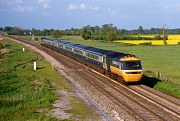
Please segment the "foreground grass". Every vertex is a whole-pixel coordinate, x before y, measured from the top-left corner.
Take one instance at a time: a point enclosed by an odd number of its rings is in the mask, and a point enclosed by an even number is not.
[[[48,115],[49,110],[53,109],[52,105],[55,100],[57,100],[57,95],[53,91],[55,89],[52,85],[52,83],[56,85],[56,89],[64,90],[69,92],[72,91],[72,86],[64,77],[60,76],[58,72],[52,69],[50,65],[46,62],[39,56],[27,49],[24,53],[21,46],[8,40],[5,40],[3,43],[4,50],[7,52],[4,53],[0,53],[0,110],[0,121],[8,120],[12,121],[37,120],[48,120],[46,121],[54,120],[58,120]],[[86,106],[82,106],[83,110],[85,110],[85,116],[84,118],[84,113],[78,113],[79,117],[83,117],[83,119],[84,119],[91,114],[89,110]],[[85,103],[76,99],[81,103],[72,103],[72,105],[76,105],[71,109],[80,111],[82,109],[76,109],[76,107],[80,106]],[[36,71],[33,71],[33,62],[36,61],[38,66]]]

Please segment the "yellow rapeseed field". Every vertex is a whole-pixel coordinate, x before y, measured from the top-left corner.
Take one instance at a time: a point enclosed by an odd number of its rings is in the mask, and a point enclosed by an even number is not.
[[[119,40],[115,42],[120,42],[124,43],[133,44],[139,45],[141,43],[151,42],[153,46],[154,45],[164,45],[163,40]],[[180,35],[168,35],[168,37],[167,44],[171,45],[175,44],[179,44],[177,43],[180,42]],[[147,35],[148,36],[144,35],[140,37],[149,37],[153,38],[155,36],[151,36]]]
[[[168,35],[168,40],[180,40],[180,35]]]

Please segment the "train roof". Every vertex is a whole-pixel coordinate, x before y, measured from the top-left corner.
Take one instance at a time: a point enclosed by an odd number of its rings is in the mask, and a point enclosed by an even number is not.
[[[111,51],[107,52],[109,53],[104,54],[105,57],[114,58],[126,55],[123,53]]]
[[[60,40],[53,40],[53,42],[57,42],[58,43],[63,41]]]
[[[91,48],[90,46],[80,45],[81,44],[77,44],[73,46],[75,49],[86,50],[84,49]]]
[[[57,43],[63,45],[67,43],[68,43],[70,42],[58,41],[57,42]]]
[[[66,46],[73,47],[74,45],[78,45],[70,42],[67,42],[63,44]]]
[[[134,60],[138,60],[138,59],[135,55],[123,53],[111,51],[103,55],[106,57],[111,58],[115,61],[128,61],[129,59]]]
[[[113,59],[113,60],[118,61],[131,61],[133,60],[136,61],[140,59],[135,56],[136,55],[129,54],[123,54],[114,58]]]
[[[49,38],[42,37],[41,40],[48,40],[53,41],[55,39]]]
[[[92,48],[88,48],[84,51],[88,52],[100,55],[105,55],[103,54],[110,52],[107,50],[97,48],[91,47]]]

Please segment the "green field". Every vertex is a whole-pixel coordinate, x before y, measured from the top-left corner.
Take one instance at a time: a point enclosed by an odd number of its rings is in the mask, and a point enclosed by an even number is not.
[[[168,93],[180,97],[180,62],[179,64],[180,56],[180,46],[178,45],[157,46],[130,46],[125,44],[119,43],[106,42],[102,41],[92,40],[85,40],[81,38],[83,37],[77,36],[62,36],[60,39],[65,41],[82,44],[84,45],[91,46],[108,50],[110,50],[127,53],[133,54],[140,58],[142,62],[143,67],[145,71],[144,73],[148,76],[150,77],[154,77],[156,75],[151,72],[156,72],[160,73],[168,79],[168,81],[162,81],[159,79],[155,79],[155,81],[152,79],[146,79],[146,81],[148,80],[147,85],[150,85],[155,88],[166,93]],[[22,37],[25,38],[32,38],[28,36],[26,37]],[[38,38],[40,38],[39,35]]]
[[[1,49],[0,56],[0,121],[10,121],[39,120],[47,121],[52,120],[57,120],[49,115],[49,110],[55,108],[51,105],[55,102],[54,101],[58,99],[58,95],[53,90],[63,90],[69,92],[73,92],[75,91],[72,85],[63,77],[55,70],[52,69],[51,65],[46,62],[42,57],[34,53],[33,51],[26,48],[25,52],[22,51],[22,46],[8,40],[0,41],[0,51]],[[71,96],[70,103],[73,109],[64,110],[72,115],[71,119],[76,118],[74,119],[84,120],[87,118],[95,115],[84,103],[81,99]],[[37,69],[35,72],[33,69],[33,63],[35,60],[37,63]],[[57,87],[52,86],[53,83]]]

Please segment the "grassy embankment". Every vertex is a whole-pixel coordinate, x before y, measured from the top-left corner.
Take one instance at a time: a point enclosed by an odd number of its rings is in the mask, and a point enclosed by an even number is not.
[[[0,44],[1,42],[0,51],[1,49],[0,58],[0,121],[8,120],[12,121],[35,120],[57,120],[49,115],[49,111],[54,108],[52,105],[54,101],[58,99],[57,93],[54,93],[54,90],[64,90],[68,92],[73,92],[74,90],[73,86],[63,77],[55,70],[53,70],[50,64],[45,61],[39,56],[30,50],[22,51],[22,46],[12,42],[13,41],[6,40],[2,41],[1,39]],[[72,96],[70,102],[72,109],[64,110],[74,116],[72,118],[83,120],[89,116],[93,113],[88,109],[82,100]],[[33,63],[35,60],[37,63],[37,70],[33,72]],[[56,84],[56,87],[53,87],[52,84]]]
[[[145,70],[145,74],[150,77],[143,79],[146,81],[147,85],[156,89],[175,96],[180,97],[180,80],[179,82],[180,77],[179,72],[180,74],[180,62],[179,64],[180,56],[179,57],[180,50],[180,46],[178,45],[157,46],[131,46],[125,45],[121,43],[110,43],[98,41],[94,40],[95,41],[90,40],[86,40],[86,41],[79,36],[64,36],[59,39],[75,43],[84,44],[82,45],[92,46],[109,50],[117,51],[121,52],[134,54],[142,60],[142,64]],[[154,78],[152,78],[156,76],[156,72],[160,73],[169,81],[161,81],[160,79]],[[23,38],[31,39],[31,37],[27,36]],[[171,36],[170,40],[173,39]],[[40,38],[39,35],[38,38]]]

